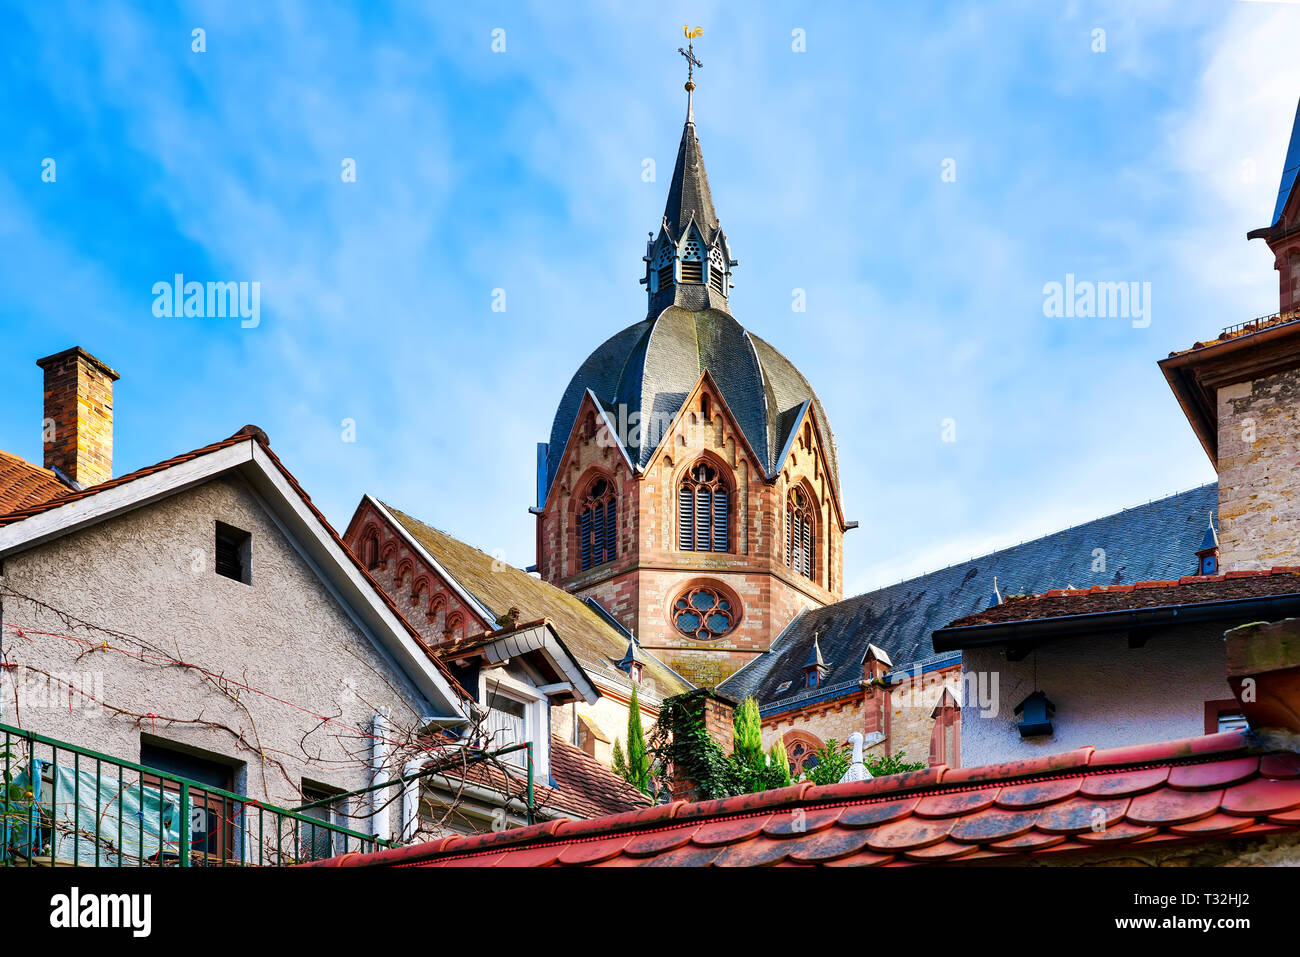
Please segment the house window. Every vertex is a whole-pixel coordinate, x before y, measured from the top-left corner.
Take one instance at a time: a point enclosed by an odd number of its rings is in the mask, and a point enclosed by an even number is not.
[[[693,262],[681,262],[681,279],[682,283],[703,284],[704,280],[703,275],[703,263],[697,261]]]
[[[673,285],[674,269],[672,262],[668,264],[660,267],[657,272],[657,286],[660,291]]]
[[[710,284],[716,291],[725,295],[724,283],[725,281],[725,273],[719,268],[715,266],[710,269]]]
[[[730,491],[719,471],[708,464],[700,463],[692,468],[683,478],[679,491],[679,519],[678,540],[680,550],[724,552],[730,551],[729,534]]]
[[[344,852],[343,844],[334,830],[298,822],[297,829],[300,860],[323,860]],[[304,816],[318,820],[325,824],[331,824],[336,815],[341,817],[343,813],[342,804],[338,797],[339,791],[304,781],[302,787],[302,803],[317,805],[299,812]]]
[[[191,862],[199,865],[229,862],[235,859],[234,821],[242,811],[242,806],[223,795],[192,786],[189,790],[189,854]],[[181,777],[225,791],[232,791],[234,768],[230,765],[169,748],[161,744],[142,741],[140,764],[163,773]],[[140,780],[144,788],[159,788],[179,805],[180,783],[144,773]],[[178,858],[180,849],[173,847],[162,850],[164,861]]]
[[[711,640],[719,638],[733,630],[738,621],[739,610],[734,600],[715,588],[702,586],[689,589],[678,597],[673,603],[671,615],[674,624],[681,633],[697,640]]]
[[[612,483],[603,478],[598,478],[591,484],[583,501],[579,519],[579,532],[581,569],[586,570],[612,560],[617,554],[616,534],[617,528],[617,515],[615,491]]]
[[[528,730],[528,705],[524,702],[502,693],[498,690],[489,693],[487,700],[488,708],[484,729],[488,738],[487,747],[493,750],[529,741]],[[527,765],[526,751],[519,750],[500,757],[503,763],[523,768]]]
[[[215,571],[220,575],[247,584],[251,584],[251,534],[218,521],[215,527]]]
[[[813,579],[815,542],[813,518],[813,514],[808,496],[802,488],[796,487],[790,491],[787,503],[785,530],[786,535],[785,552],[785,561],[787,566],[809,579]]]

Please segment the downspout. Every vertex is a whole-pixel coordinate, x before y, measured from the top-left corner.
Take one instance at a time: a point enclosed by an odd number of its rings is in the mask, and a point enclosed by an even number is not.
[[[385,709],[381,709],[373,716],[370,763],[370,786],[377,786],[387,779],[386,768],[389,758],[389,743],[388,738],[391,731],[391,724]],[[382,840],[391,840],[391,816],[384,805],[389,799],[384,792],[388,789],[380,789],[373,792],[371,799],[370,832]]]
[[[421,779],[412,777],[403,784],[401,807],[402,811],[402,824],[398,839],[401,844],[413,839],[418,831],[419,825],[418,819]],[[411,761],[405,765],[404,776],[409,777],[419,772],[423,768],[424,761]]]

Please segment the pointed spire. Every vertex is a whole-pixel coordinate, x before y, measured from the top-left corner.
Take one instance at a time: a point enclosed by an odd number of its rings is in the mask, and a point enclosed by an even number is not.
[[[993,582],[993,594],[989,603],[989,607],[994,607],[1002,604],[1004,600],[1000,593],[997,577],[995,575]]]
[[[1212,515],[1203,537],[1199,551],[1202,552],[1216,549],[1220,546],[1214,526]]]
[[[648,289],[648,316],[657,317],[666,307],[675,306],[691,312],[713,309],[729,314],[732,268],[739,264],[731,257],[730,248],[715,211],[695,124],[693,95],[696,89],[692,71],[703,66],[693,53],[693,39],[704,33],[701,28],[683,27],[689,46],[678,50],[688,63],[688,76],[685,86],[688,97],[686,117],[658,235],[648,245],[644,261],[647,268],[641,282]]]
[[[664,213],[664,226],[674,241],[680,240],[684,231],[692,220],[700,227],[706,242],[712,243],[718,228],[718,224],[700,147],[696,132],[692,107],[683,130]]]
[[[803,667],[806,669],[813,668],[824,670],[826,667],[819,644],[819,638],[814,635],[814,642],[808,658],[805,662]]]

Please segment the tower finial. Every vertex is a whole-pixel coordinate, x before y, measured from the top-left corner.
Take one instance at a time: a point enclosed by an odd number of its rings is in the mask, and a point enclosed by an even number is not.
[[[688,78],[684,88],[688,94],[688,110],[687,123],[693,123],[693,92],[696,86],[693,80],[693,70],[697,67],[702,68],[702,62],[693,54],[693,39],[703,35],[703,28],[698,26],[693,28],[683,25],[684,36],[688,39],[688,45],[686,49],[679,48],[679,52],[686,60],[688,64]]]

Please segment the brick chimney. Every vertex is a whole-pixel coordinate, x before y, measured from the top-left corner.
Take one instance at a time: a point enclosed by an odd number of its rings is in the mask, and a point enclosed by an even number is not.
[[[114,370],[78,346],[38,360],[37,364],[44,372],[44,419],[42,427],[45,468],[58,471],[84,488],[98,484],[112,478],[113,415],[113,383],[120,377]]]
[[[699,688],[670,699],[680,702],[687,714],[702,719],[704,729],[719,746],[725,754],[730,755],[734,747],[734,714],[736,703],[710,689]],[[699,799],[699,784],[683,774],[674,773],[671,782],[671,796],[673,800],[693,801]]]
[[[1300,749],[1300,619],[1287,619],[1273,623],[1254,623],[1240,626],[1225,632],[1228,681],[1252,730],[1271,746]]]

